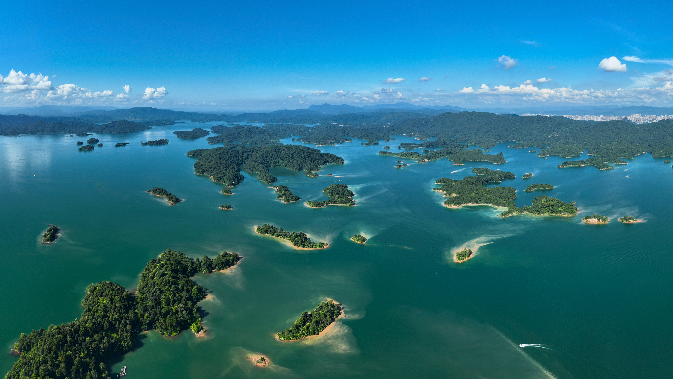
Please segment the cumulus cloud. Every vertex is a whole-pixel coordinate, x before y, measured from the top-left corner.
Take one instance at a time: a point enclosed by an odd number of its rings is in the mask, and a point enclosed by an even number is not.
[[[125,92],[127,95],[131,93],[132,91],[131,87],[129,86],[131,85],[124,85],[123,88]]]
[[[535,81],[538,83],[544,83],[549,82],[553,79],[549,78],[542,77],[544,78],[540,78]]]
[[[463,89],[458,92],[460,93],[473,93],[475,92],[472,87],[464,87]]]
[[[353,96],[354,94],[353,92],[340,90],[338,91],[336,91],[333,95],[340,98],[344,98]]]
[[[532,81],[531,80],[527,80],[522,84],[527,85],[532,84]]]
[[[396,84],[404,81],[407,79],[401,78],[389,78],[382,82],[385,84]]]
[[[119,101],[123,101],[129,98],[129,96],[125,94],[118,94],[117,96],[116,94],[115,100]]]
[[[93,97],[109,97],[113,95],[113,92],[110,90],[104,90],[106,91],[99,92],[95,92],[93,93]]]
[[[376,91],[371,97],[377,100],[399,100],[407,98],[401,93],[391,88],[383,88],[379,91]]]
[[[13,68],[7,77],[0,76],[0,92],[10,93],[14,93],[37,90],[52,90],[53,88],[52,84],[48,77],[41,74],[37,74],[31,73],[30,75],[22,73],[21,71],[16,72]]]
[[[479,90],[481,92],[485,92],[489,91],[489,87],[485,84],[482,84]]]
[[[325,96],[329,95],[329,92],[327,91],[321,90],[317,90],[312,93],[313,96]]]
[[[143,97],[144,100],[156,99],[161,98],[167,95],[168,93],[165,87],[161,87],[156,89],[149,87],[145,90]]]
[[[433,78],[426,77],[422,77],[417,80],[420,82],[426,82],[431,80]]]
[[[518,61],[517,60],[505,55],[503,55],[496,60],[501,64],[504,69],[510,69],[516,65],[517,65]]]
[[[627,70],[626,64],[622,64],[619,59],[614,56],[604,59],[599,63],[599,68],[606,72],[626,72]]]

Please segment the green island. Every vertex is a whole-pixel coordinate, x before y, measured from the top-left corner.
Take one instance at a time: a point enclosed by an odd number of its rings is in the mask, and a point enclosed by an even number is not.
[[[269,169],[276,167],[286,168],[295,171],[302,171],[309,172],[318,170],[323,166],[329,164],[344,164],[344,159],[328,152],[323,154],[320,150],[298,145],[272,145],[270,146],[243,146],[221,147],[210,149],[200,149],[189,151],[188,156],[197,158],[194,167],[196,175],[206,175],[216,182],[222,183],[230,187],[235,187],[245,178],[239,173],[242,169],[250,173],[257,174],[259,180],[270,185],[278,179],[269,174]]]
[[[358,234],[356,234],[350,239],[353,241],[357,243],[363,244],[366,243],[367,239],[367,238],[362,235]]]
[[[102,143],[98,143],[97,146],[99,147],[103,147],[103,144]]]
[[[219,207],[220,210],[231,210],[232,208],[232,206],[228,204],[221,204]]]
[[[312,171],[305,171],[305,174],[307,177],[316,178],[319,176],[316,172]]]
[[[314,242],[303,232],[291,232],[285,231],[281,228],[276,228],[275,226],[268,224],[263,224],[265,225],[255,227],[255,232],[261,235],[265,235],[289,241],[295,248],[304,249],[321,249],[326,248],[328,244],[321,242]]]
[[[296,341],[314,335],[318,335],[343,314],[343,307],[332,300],[328,300],[320,303],[314,310],[307,312],[303,312],[291,327],[277,334],[277,339],[284,341]]]
[[[84,144],[84,142],[82,141],[77,141],[77,145],[80,146]]]
[[[98,143],[100,141],[96,138],[90,138],[87,140],[87,144],[89,144],[93,145]]]
[[[124,142],[119,142],[121,143],[116,143],[114,147],[124,147],[130,143]]]
[[[666,164],[669,164],[673,161],[669,160],[664,160],[665,165]]]
[[[471,249],[466,248],[455,253],[454,260],[455,262],[460,263],[465,261],[472,257],[473,253]]]
[[[524,179],[528,179],[532,177],[534,175],[531,173],[526,173],[521,177]]]
[[[399,168],[397,169],[408,166],[408,164],[406,163],[399,163],[395,165],[395,168]]]
[[[108,362],[120,359],[125,354],[134,350],[138,334],[143,331],[155,330],[165,336],[174,336],[187,329],[198,332],[202,330],[200,315],[201,311],[197,303],[206,297],[206,288],[194,282],[191,278],[199,272],[205,274],[226,269],[236,264],[241,258],[238,254],[224,252],[212,259],[206,256],[202,259],[191,259],[180,252],[169,249],[148,263],[141,273],[137,291],[131,293],[118,284],[107,281],[89,285],[86,290],[82,305],[84,309],[80,318],[66,324],[52,325],[47,329],[34,330],[28,334],[21,334],[12,351],[20,356],[4,379],[43,378],[108,378],[112,376],[108,371]]]
[[[297,196],[292,193],[287,186],[282,185],[278,185],[278,186],[273,187],[277,195],[277,198],[281,200],[285,203],[294,202],[295,202],[301,199]]]
[[[377,154],[385,156],[391,156],[408,159],[414,159],[420,163],[432,161],[444,158],[449,158],[454,165],[463,165],[465,161],[476,162],[489,162],[495,164],[501,164],[506,162],[502,153],[496,155],[486,154],[482,149],[472,149],[468,150],[462,146],[458,145],[436,150],[424,150],[422,154],[417,152],[407,151],[398,153],[386,151],[381,151]]]
[[[50,225],[42,237],[42,244],[49,244],[53,242],[59,237],[60,229],[55,225]]]
[[[77,150],[82,151],[93,151],[94,149],[94,145],[83,145]]]
[[[547,190],[551,190],[554,188],[553,185],[549,184],[532,184],[527,187],[524,191],[529,193],[535,191]]]
[[[638,219],[632,216],[624,216],[617,219],[622,223],[635,223],[640,222]]]
[[[225,195],[232,195],[232,192],[230,188],[228,187],[223,187],[221,191],[222,194]]]
[[[605,224],[609,221],[608,217],[597,214],[592,214],[594,215],[588,215],[584,217],[583,217],[582,221],[586,223],[597,224]]]
[[[323,189],[323,191],[329,198],[328,200],[320,201],[306,201],[306,205],[312,208],[320,208],[324,207],[328,205],[340,205],[355,206],[355,201],[353,199],[354,193],[350,190],[349,190],[347,185],[343,184],[333,184]]]
[[[469,176],[459,180],[447,178],[440,178],[435,183],[441,186],[433,189],[443,193],[447,198],[443,205],[449,208],[459,208],[463,206],[486,205],[509,208],[498,216],[507,217],[520,214],[543,215],[573,216],[578,212],[574,202],[566,203],[560,200],[543,196],[539,196],[534,199],[531,206],[517,207],[515,203],[517,197],[515,188],[495,186],[487,187],[487,185],[499,183],[506,179],[514,179],[515,175],[510,172],[491,170],[487,168],[475,168],[471,171],[477,176]]]
[[[152,140],[145,142],[140,141],[142,146],[148,146],[146,145],[153,146],[167,145],[169,141],[166,139],[160,139],[158,140]]]
[[[159,187],[154,187],[153,189],[146,191],[154,196],[160,197],[164,197],[166,200],[170,205],[174,205],[182,201],[182,199],[181,199],[164,189]]]
[[[194,128],[193,130],[189,131],[174,131],[173,134],[175,134],[178,138],[183,139],[188,139],[192,140],[201,138],[206,136],[211,133],[207,130],[200,128]]]
[[[593,166],[601,170],[610,170],[615,168],[609,164],[624,164],[628,163],[619,158],[589,158],[585,160],[565,161],[556,167],[562,168],[575,167]]]

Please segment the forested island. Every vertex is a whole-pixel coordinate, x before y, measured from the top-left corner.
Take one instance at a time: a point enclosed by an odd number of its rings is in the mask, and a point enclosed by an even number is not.
[[[167,145],[169,141],[166,139],[160,139],[158,140],[152,140],[145,142],[140,141],[142,146],[148,146],[146,145],[153,146]]]
[[[221,191],[222,194],[225,195],[232,195],[232,193],[231,189],[227,187],[223,187]]]
[[[232,208],[232,206],[228,204],[221,204],[219,207],[220,210],[231,210]]]
[[[42,244],[50,244],[56,240],[59,237],[60,233],[60,229],[55,225],[50,225],[42,237]]]
[[[455,253],[454,257],[454,261],[458,263],[460,263],[465,261],[471,258],[473,254],[472,250],[467,248],[459,251]]]
[[[283,332],[277,333],[277,339],[284,341],[294,341],[314,335],[318,335],[343,314],[343,307],[332,300],[328,300],[320,303],[314,310],[307,312],[303,312],[290,328],[284,330]]]
[[[166,200],[171,206],[176,204],[182,201],[182,199],[181,199],[164,189],[159,187],[154,187],[153,189],[146,191],[154,196],[161,197],[165,198]]]
[[[211,133],[207,130],[200,128],[194,128],[193,130],[189,131],[174,131],[173,134],[175,134],[178,138],[183,139],[188,139],[192,140],[201,138],[206,136]]]
[[[358,234],[355,234],[352,238],[351,236],[351,240],[357,243],[364,244],[366,243],[367,239],[367,238],[362,235]]]
[[[87,140],[87,144],[89,144],[93,145],[98,143],[100,141],[96,138],[90,138]]]
[[[534,175],[531,173],[526,173],[521,177],[524,179],[528,179],[532,177]]]
[[[119,142],[121,143],[117,143],[116,142],[115,147],[124,147],[130,143],[126,142]]]
[[[619,222],[624,223],[636,223],[641,221],[632,216],[624,216],[620,218],[619,217]]]
[[[554,186],[550,184],[532,184],[527,187],[524,191],[529,193],[535,191],[553,190]]]
[[[282,185],[278,185],[278,186],[273,187],[277,195],[277,198],[281,200],[285,203],[294,202],[295,202],[301,199],[297,196],[292,193],[287,186]]]
[[[594,215],[588,215],[584,217],[582,221],[586,223],[593,224],[605,224],[609,221],[608,217],[597,214],[592,214]]]
[[[420,163],[432,161],[444,158],[449,158],[454,165],[463,165],[465,161],[476,162],[489,162],[495,164],[501,164],[506,162],[502,153],[496,155],[486,154],[482,149],[474,149],[466,150],[466,146],[456,145],[454,146],[436,150],[424,150],[423,154],[416,152],[412,152],[408,151],[396,153],[387,151],[381,151],[377,154],[385,156],[392,156],[400,158],[413,159]]]
[[[496,171],[485,168],[475,168],[471,171],[478,176],[469,176],[459,180],[444,178],[438,179],[435,183],[441,186],[433,189],[442,192],[447,198],[443,205],[449,208],[458,208],[462,206],[481,205],[487,205],[499,207],[505,207],[509,208],[498,216],[502,218],[520,214],[544,215],[573,216],[578,212],[574,202],[566,203],[558,199],[541,196],[535,198],[531,206],[517,207],[515,203],[517,197],[515,188],[495,186],[486,188],[486,185],[499,183],[506,179],[514,179],[515,175],[510,172]]]
[[[86,152],[93,151],[94,149],[94,145],[83,145],[77,150],[81,152],[83,151]]]
[[[248,146],[221,147],[210,149],[200,149],[189,151],[188,156],[197,158],[194,167],[196,175],[208,175],[213,181],[222,183],[230,187],[235,187],[245,178],[239,173],[242,169],[250,173],[257,174],[259,180],[268,185],[272,184],[278,179],[269,174],[269,169],[276,167],[281,167],[296,171],[318,171],[323,166],[329,164],[344,164],[343,158],[329,153],[323,153],[317,149],[296,145],[273,145],[264,147]]]
[[[328,205],[341,205],[354,206],[355,202],[353,199],[354,193],[350,190],[349,190],[347,185],[343,184],[333,184],[323,189],[323,191],[329,198],[328,200],[320,201],[306,201],[306,205],[313,208],[319,208],[324,207]]]
[[[141,274],[136,292],[130,292],[118,284],[107,281],[88,285],[82,305],[84,309],[80,318],[62,325],[52,325],[47,329],[34,330],[29,334],[22,334],[12,350],[20,355],[5,379],[42,378],[108,378],[112,376],[108,371],[108,363],[133,350],[138,334],[143,331],[155,330],[166,336],[174,336],[184,330],[191,329],[197,333],[202,329],[198,302],[206,298],[206,289],[189,278],[200,272],[205,274],[231,267],[241,259],[238,254],[224,252],[212,259],[206,256],[201,260],[188,258],[183,253],[169,249],[148,263]]]
[[[255,232],[258,234],[265,235],[289,241],[295,248],[306,249],[321,249],[326,248],[328,244],[321,242],[314,242],[303,232],[291,232],[285,231],[281,228],[276,228],[275,226],[268,224],[263,224],[265,225],[255,227]]]

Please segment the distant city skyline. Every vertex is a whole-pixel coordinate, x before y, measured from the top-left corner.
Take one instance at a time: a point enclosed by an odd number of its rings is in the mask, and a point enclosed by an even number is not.
[[[101,4],[77,0],[59,4],[39,1],[15,3],[5,13],[0,29],[0,107],[27,107],[45,105],[113,106],[118,107],[152,106],[161,108],[215,110],[264,110],[305,108],[312,104],[347,104],[360,106],[402,102],[424,106],[450,105],[467,108],[506,108],[646,105],[651,106],[673,106],[673,37],[668,33],[673,5],[666,2],[637,3],[621,1],[597,4],[582,2],[508,2],[450,3],[435,1],[309,2],[273,3],[256,1],[228,3],[206,1],[193,4],[166,2],[154,4],[125,1]]]

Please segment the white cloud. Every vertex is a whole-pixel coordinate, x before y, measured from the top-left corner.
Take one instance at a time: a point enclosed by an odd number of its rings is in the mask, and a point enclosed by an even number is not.
[[[626,72],[627,70],[626,64],[622,64],[615,56],[611,56],[613,57],[603,59],[599,64],[599,68],[606,72]]]
[[[389,78],[382,82],[385,84],[396,84],[404,81],[407,79],[401,78]]]
[[[535,81],[538,83],[544,83],[549,82],[553,79],[549,78],[542,77],[544,78],[540,78]]]
[[[633,62],[644,62],[641,59],[635,56],[624,56],[622,59],[626,61]]]
[[[463,89],[458,92],[460,93],[473,93],[475,92],[472,87],[464,87]]]
[[[496,60],[502,65],[504,69],[510,69],[516,65],[517,65],[518,61],[517,60],[505,55],[503,55]]]
[[[156,89],[149,87],[145,90],[143,97],[143,99],[148,100],[154,99],[161,98],[167,95],[168,93],[165,87],[161,87]]]
[[[312,93],[313,96],[325,96],[329,95],[329,92],[327,91],[321,90],[317,90]]]
[[[527,85],[532,84],[532,81],[531,80],[527,80],[522,84]]]
[[[132,90],[130,86],[131,85],[124,85],[123,88],[127,95],[131,93],[132,91]]]
[[[438,92],[442,91],[442,89],[435,89],[436,92]]]
[[[420,82],[426,82],[431,80],[433,78],[426,77],[422,77],[417,80]]]
[[[479,90],[479,92],[485,92],[489,91],[489,87],[485,84],[482,84]]]
[[[123,101],[129,98],[129,96],[125,94],[118,94],[117,96],[116,94],[115,100],[119,101]]]
[[[354,94],[353,92],[340,90],[338,91],[336,91],[333,95],[340,98],[344,98],[353,96]]]
[[[106,90],[102,92],[95,92],[93,93],[93,97],[109,97],[113,95],[113,92],[110,90]]]
[[[3,78],[0,74],[0,92],[13,93],[35,90],[49,90],[53,89],[51,81],[48,80],[48,76],[44,76],[41,74],[37,74],[31,73],[30,75],[22,73],[21,71],[16,72],[13,68],[7,76]]]
[[[393,90],[395,89],[389,88],[383,88],[379,91],[376,91],[371,97],[377,100],[399,100],[407,98],[400,92]]]

